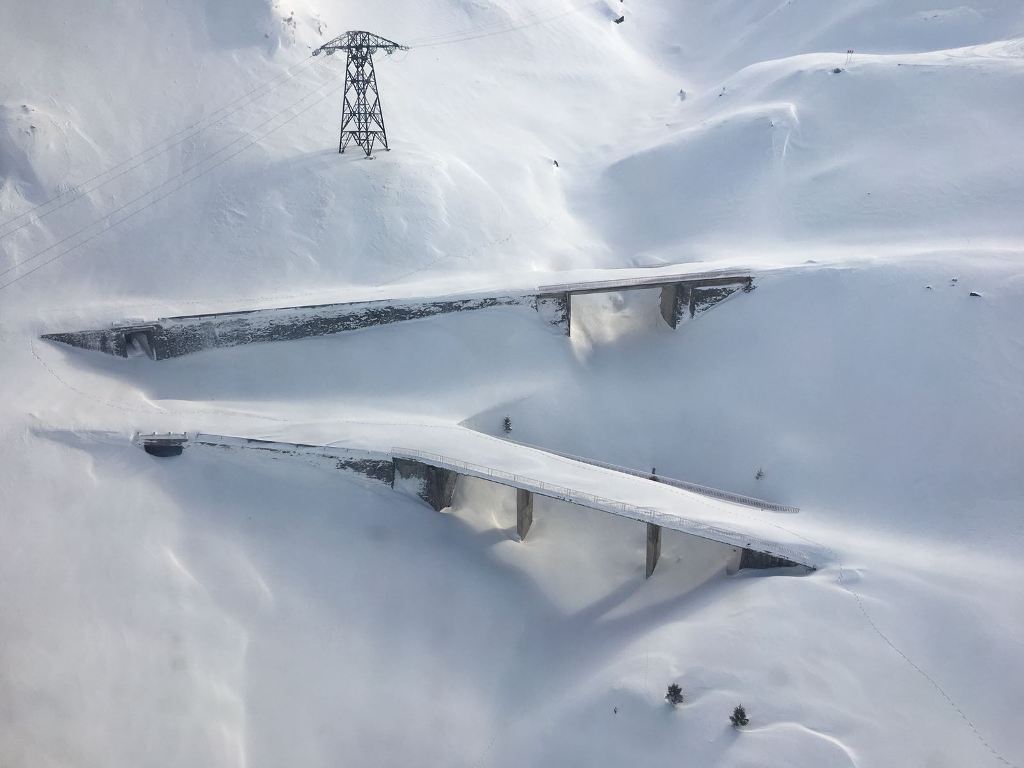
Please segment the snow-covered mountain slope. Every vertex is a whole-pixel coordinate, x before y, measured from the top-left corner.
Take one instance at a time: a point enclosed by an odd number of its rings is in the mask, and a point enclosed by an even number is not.
[[[849,63],[834,54],[810,54],[753,65],[725,80],[718,91],[694,95],[672,113],[666,136],[617,158],[581,193],[606,239],[618,252],[654,253],[668,260],[682,247],[692,254],[713,246],[740,250],[798,244],[826,250],[834,244],[908,243],[924,250],[940,247],[999,247],[1019,242],[1022,224],[1014,212],[1023,190],[1024,152],[1016,128],[1024,119],[1024,102],[1017,97],[1024,64],[1024,41],[1016,40],[969,48],[907,55],[855,54]],[[606,210],[617,211],[613,218],[598,215]]]
[[[0,41],[0,461],[0,764],[15,766],[469,765],[962,766],[1024,766],[1019,720],[1024,600],[1021,569],[1024,335],[1021,205],[1024,8],[1011,1],[625,2],[183,0],[172,4],[39,2],[9,8]],[[445,515],[360,477],[303,463],[210,449],[159,462],[129,444],[133,430],[195,430],[265,437],[310,429],[340,444],[457,423],[497,436],[507,414],[518,440],[800,506],[800,532],[830,553],[827,566],[809,577],[726,576],[714,550],[668,531],[655,577],[643,581],[643,528],[636,522],[542,500],[527,542],[515,542],[511,492],[468,480]],[[214,308],[512,288],[682,262],[754,269],[758,285],[673,332],[661,323],[654,291],[578,299],[571,339],[515,308],[445,316],[334,337],[216,350],[158,363],[93,354],[39,342],[43,331]],[[371,161],[335,153],[342,60],[308,57],[312,48],[344,30],[363,28],[413,46],[376,67],[393,150]],[[742,701],[752,725],[735,732],[726,718]],[[668,709],[663,691],[677,680],[685,705]]]

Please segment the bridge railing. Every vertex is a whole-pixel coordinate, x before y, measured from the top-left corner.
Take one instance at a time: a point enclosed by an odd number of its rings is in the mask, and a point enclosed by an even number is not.
[[[537,290],[541,294],[606,290],[622,288],[655,287],[666,284],[707,280],[722,280],[729,279],[739,283],[750,279],[751,271],[719,270],[717,271],[649,275],[626,278],[611,279],[539,286]]]
[[[749,496],[663,476],[656,475],[657,482],[720,500],[765,510],[789,513],[797,513],[801,510],[797,507],[784,505]],[[623,466],[605,462],[507,438],[500,438],[511,443],[594,466],[638,477],[650,479],[651,474]]]
[[[541,495],[611,513],[704,538],[785,558],[811,567],[815,567],[808,555],[787,546],[666,512],[650,507],[635,505],[599,496],[591,493],[549,483],[527,476],[473,463],[432,452],[396,447],[391,452],[395,459],[407,459],[537,493]]]

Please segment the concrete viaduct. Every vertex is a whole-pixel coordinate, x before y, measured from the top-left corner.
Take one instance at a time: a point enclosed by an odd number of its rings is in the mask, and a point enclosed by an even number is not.
[[[660,512],[654,508],[639,506],[602,497],[581,490],[555,485],[531,478],[426,452],[394,447],[393,451],[394,473],[392,486],[397,489],[404,482],[413,481],[416,495],[425,501],[437,512],[451,506],[458,480],[463,476],[478,478],[514,489],[516,493],[517,522],[516,529],[519,540],[524,541],[533,523],[535,496],[547,497],[635,520],[646,526],[646,555],[645,578],[651,578],[661,554],[662,529],[668,529],[733,546],[736,553],[728,568],[730,572],[750,568],[800,567],[811,570],[815,567],[807,560],[783,545],[762,541],[754,543],[749,535]]]
[[[796,512],[794,508],[665,478],[652,479],[642,475],[498,439],[461,428],[418,429],[405,425],[400,429],[379,435],[382,440],[398,435],[418,439],[427,448],[444,447],[444,452],[402,447],[383,450],[342,447],[335,444],[320,444],[190,433],[138,435],[137,441],[150,454],[163,457],[180,455],[189,446],[250,450],[318,459],[331,468],[355,472],[417,498],[439,511],[451,506],[459,478],[472,477],[515,489],[518,539],[525,540],[533,522],[537,497],[554,499],[634,520],[644,525],[646,534],[646,578],[653,574],[660,556],[663,530],[676,531],[733,547],[729,570],[788,567],[811,571],[818,566],[822,552],[791,530],[797,518],[789,518],[786,529],[774,523],[772,509]],[[457,459],[453,454],[481,456],[484,464]]]
[[[628,274],[614,279],[542,286],[532,291],[409,299],[393,299],[271,308],[166,317],[151,321],[112,325],[108,328],[43,334],[41,338],[121,357],[144,356],[157,361],[214,348],[315,337],[441,315],[501,307],[532,307],[549,324],[559,327],[567,335],[571,334],[573,296],[643,289],[660,289],[660,313],[671,329],[705,311],[739,291],[753,290],[753,276],[744,272],[671,273],[637,274],[651,270],[622,270]]]
[[[536,305],[539,311],[546,307],[559,324],[564,326],[566,335],[571,334],[572,300],[574,296],[645,289],[660,289],[660,313],[667,325],[674,329],[683,322],[712,307],[737,291],[753,291],[753,278],[747,273],[732,273],[714,272],[701,274],[640,276],[600,281],[581,282],[541,286],[536,296]]]

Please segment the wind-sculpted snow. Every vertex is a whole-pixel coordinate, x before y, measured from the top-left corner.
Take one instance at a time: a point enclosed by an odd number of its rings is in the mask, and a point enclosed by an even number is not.
[[[0,765],[85,768],[395,765],[568,766],[1024,766],[1018,681],[1024,679],[1021,509],[1024,505],[1024,223],[1024,8],[1018,0],[646,0],[626,3],[522,0],[189,0],[174,3],[40,1],[8,4],[0,28],[0,606]],[[732,546],[666,530],[655,576],[644,580],[644,524],[539,495],[528,538],[518,541],[516,493],[488,480],[464,475],[443,514],[369,476],[388,472],[377,452],[405,446],[571,489],[581,468],[526,452],[510,467],[476,431],[503,436],[507,416],[512,439],[801,509],[793,515],[728,504],[745,531],[822,556],[819,569],[801,579],[727,573]],[[547,298],[542,316],[513,304],[284,344],[241,344],[152,364],[39,342],[40,334],[243,309],[536,293],[538,284],[612,280],[624,270],[656,277],[683,263],[695,272],[726,270],[757,275],[757,288],[671,330],[652,289],[577,296],[568,339],[542,320],[566,320],[567,302]],[[411,47],[375,63],[392,150],[369,160],[337,153],[343,59],[309,53],[349,29],[365,29]],[[160,459],[130,445],[137,429],[250,436],[231,449],[206,444]],[[715,500],[630,477],[649,494],[683,494],[688,518],[719,527],[728,516]],[[589,467],[587,494],[656,509],[669,497],[623,498],[614,472]],[[742,702],[751,724],[734,730],[727,717]],[[667,684],[681,685],[683,704],[666,705]]]

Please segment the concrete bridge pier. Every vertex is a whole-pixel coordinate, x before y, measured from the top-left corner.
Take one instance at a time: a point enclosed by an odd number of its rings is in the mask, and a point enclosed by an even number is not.
[[[670,328],[675,329],[682,318],[692,316],[692,307],[693,293],[690,285],[686,283],[671,283],[661,286],[660,307],[661,315]]]
[[[458,477],[458,473],[412,460],[396,458],[393,461],[395,471],[392,486],[396,488],[403,486],[409,489],[426,502],[437,512],[451,506]]]
[[[661,548],[661,537],[662,531],[661,526],[651,523],[646,523],[646,569],[645,578],[650,578],[654,571],[660,556]]]
[[[535,310],[550,324],[562,328],[564,335],[569,336],[571,332],[572,293],[565,291],[554,293],[538,294],[534,303]]]
[[[517,500],[517,532],[520,542],[524,540],[533,522],[534,494],[530,491],[520,488],[516,488]]]

